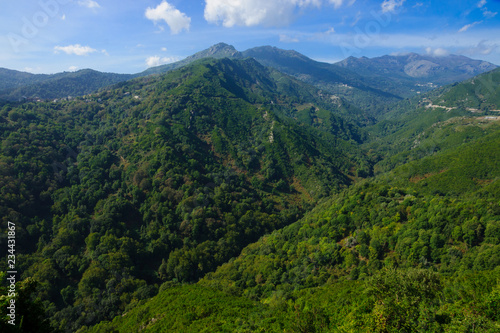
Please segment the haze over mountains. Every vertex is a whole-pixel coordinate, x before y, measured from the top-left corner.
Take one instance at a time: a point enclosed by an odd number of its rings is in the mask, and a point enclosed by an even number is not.
[[[2,233],[7,231],[9,220],[15,223],[18,278],[17,316],[24,324],[12,328],[7,322],[9,297],[0,297],[0,330],[7,332],[140,332],[498,332],[500,322],[500,69],[487,63],[456,56],[433,58],[414,54],[373,58],[349,58],[337,65],[318,62],[296,52],[265,46],[241,52],[226,44],[217,44],[180,62],[156,67],[132,76],[86,70],[42,76],[2,70],[5,101],[0,101],[0,213]],[[51,97],[38,101],[13,98],[26,91]],[[0,279],[5,279],[7,259],[0,261]],[[8,289],[0,283],[0,295]],[[7,249],[5,236],[0,245]]]

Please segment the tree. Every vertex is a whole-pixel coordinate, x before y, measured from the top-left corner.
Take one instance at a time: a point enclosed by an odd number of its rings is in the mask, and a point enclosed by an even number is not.
[[[379,272],[370,279],[367,284],[368,294],[375,298],[375,304],[372,315],[372,326],[374,332],[423,332],[428,331],[433,322],[432,308],[436,305],[435,302],[439,296],[441,288],[441,282],[438,274],[428,270],[418,269],[399,270],[391,269],[384,269]]]
[[[28,278],[24,280],[16,283],[15,296],[11,297],[8,287],[0,286],[0,331],[5,333],[38,332],[43,333],[56,331],[51,327],[47,318],[42,304],[39,299],[32,299],[38,283],[32,278]],[[6,273],[0,271],[0,281],[6,281]],[[12,314],[8,307],[12,304],[16,307]],[[13,321],[14,325],[11,324]]]

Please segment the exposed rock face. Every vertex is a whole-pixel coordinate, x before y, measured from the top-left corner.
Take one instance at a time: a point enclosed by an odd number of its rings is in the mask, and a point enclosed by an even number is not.
[[[417,60],[411,62],[404,66],[404,72],[408,75],[415,78],[427,77],[432,76],[435,72],[440,66],[433,62],[426,60]]]
[[[350,69],[362,75],[388,75],[392,77],[406,78],[427,78],[435,80],[443,84],[464,80],[487,71],[494,70],[497,66],[491,63],[484,61],[471,59],[467,57],[458,55],[451,55],[439,57],[412,53],[401,55],[389,55],[373,58],[359,57],[361,58],[350,57],[336,64],[339,66]]]

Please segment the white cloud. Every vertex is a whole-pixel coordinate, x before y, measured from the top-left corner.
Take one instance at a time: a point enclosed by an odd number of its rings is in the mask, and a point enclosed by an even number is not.
[[[148,7],[145,13],[146,18],[156,23],[157,22],[163,20],[170,27],[172,34],[177,34],[184,30],[189,31],[190,26],[191,18],[177,9],[166,1],[162,1],[158,6],[154,8]]]
[[[478,21],[474,22],[470,24],[468,24],[464,26],[460,29],[458,31],[459,33],[464,32],[478,24],[482,23],[484,21]]]
[[[62,21],[66,20],[66,16],[64,13],[61,17],[61,20],[64,20]]]
[[[489,19],[494,17],[499,13],[497,12],[492,12],[488,10],[486,9],[488,8],[484,8],[483,13],[483,15],[484,17]]]
[[[330,3],[333,4],[336,9],[343,5],[344,0],[329,0]]]
[[[484,40],[480,42],[477,45],[460,50],[459,53],[462,54],[470,56],[484,55],[488,55],[498,49],[499,45],[497,44],[487,44],[487,41]]]
[[[430,54],[441,55],[446,53],[440,50],[433,52],[439,48],[446,50],[450,53],[456,54],[463,50],[468,50],[475,47],[480,40],[487,40],[486,45],[481,51],[475,51],[487,53],[490,52],[488,61],[500,64],[498,57],[498,52],[500,52],[500,28],[492,28],[485,30],[473,29],[465,33],[458,33],[456,31],[444,31],[440,34],[434,35],[392,32],[371,35],[366,37],[366,39],[360,39],[358,35],[346,32],[339,31],[320,40],[326,44],[340,49],[342,59],[352,55],[357,57],[366,55],[368,49],[379,48],[384,49],[388,52],[404,51],[426,53],[426,48],[430,47]],[[309,34],[311,40],[315,38],[317,34]],[[299,38],[305,40],[308,35],[304,34]],[[487,58],[483,55],[477,58],[484,59]]]
[[[342,6],[346,0],[329,0],[329,3],[333,4],[336,9]],[[349,0],[347,4],[347,6],[351,6],[357,1],[355,0]]]
[[[334,64],[339,62],[343,60],[345,58],[334,58],[330,57],[328,58],[322,57],[311,57],[311,59],[315,60],[315,61],[327,63]]]
[[[335,29],[332,27],[326,31],[325,34],[328,35],[335,33]]]
[[[162,47],[161,50],[161,51],[166,52],[167,50],[167,48],[166,47]]]
[[[239,26],[253,26],[257,25],[274,26],[281,26],[289,24],[293,20],[296,9],[301,9],[312,6],[315,7],[320,7],[323,0],[241,0],[237,1],[231,0],[205,0],[206,4],[204,12],[204,16],[207,22],[221,24],[226,27]],[[329,0],[336,7],[341,4],[344,0]]]
[[[71,66],[67,69],[72,72],[73,72],[79,69],[78,68],[77,66]]]
[[[493,12],[489,10],[488,9],[486,6],[487,2],[486,0],[482,0],[477,3],[477,7],[482,11],[483,15],[486,19],[490,19],[494,17],[498,14],[497,12]]]
[[[100,8],[100,6],[96,1],[90,0],[81,0],[77,3],[81,6],[83,6],[89,8]]]
[[[426,49],[426,53],[431,56],[437,57],[441,57],[449,55],[449,53],[446,49],[442,48],[438,48],[434,49],[430,47],[427,47]]]
[[[294,43],[299,42],[299,40],[298,38],[289,36],[284,34],[280,34],[279,37],[279,41],[281,42],[290,43]]]
[[[432,52],[432,54],[436,57],[444,57],[450,54],[451,53],[442,48],[439,47]]]
[[[74,44],[76,45],[60,46],[56,46],[54,47],[55,53],[59,53],[59,51],[61,51],[65,53],[70,55],[72,54],[80,56],[85,56],[91,53],[97,52],[97,50],[92,48],[88,46],[82,46],[79,44]]]
[[[410,54],[410,52],[404,51],[401,51],[397,52],[393,52],[389,54],[392,56],[406,56]]]
[[[181,60],[177,57],[163,57],[155,56],[151,56],[146,59],[146,63],[147,67],[153,67],[161,65],[175,62],[179,60]]]
[[[390,12],[394,12],[400,7],[404,4],[405,0],[384,0],[384,1],[381,5],[382,11],[383,13]]]

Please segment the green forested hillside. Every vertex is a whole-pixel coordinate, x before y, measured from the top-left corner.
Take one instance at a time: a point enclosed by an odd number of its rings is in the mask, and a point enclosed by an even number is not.
[[[76,72],[67,72],[49,75],[43,74],[34,74],[5,70],[0,69],[0,81],[3,81],[0,85],[0,98],[12,101],[19,101],[25,99],[40,99],[44,100],[49,99],[63,98],[79,96],[91,93],[116,83],[131,79],[133,75],[109,73],[104,73],[88,69],[80,70]]]
[[[374,169],[379,175],[374,179],[365,180],[321,202],[300,220],[263,237],[243,250],[240,255],[207,274],[197,285],[184,286],[164,285],[157,299],[177,293],[182,288],[192,288],[186,295],[202,287],[204,291],[256,301],[260,308],[253,310],[260,314],[257,319],[240,310],[237,314],[224,317],[224,323],[242,323],[240,331],[333,332],[494,332],[499,330],[500,235],[499,230],[500,128],[496,117],[486,110],[479,114],[461,106],[461,100],[443,107],[429,107],[461,86],[456,85],[409,102],[393,115],[370,130],[371,140],[365,143],[372,157],[380,160]],[[164,306],[153,306],[151,301],[137,306],[127,319],[117,318],[94,328],[95,332],[106,330],[128,331],[130,321],[153,332],[166,324],[177,328],[173,331],[197,330],[203,322],[204,297],[197,299],[182,298],[186,306],[193,309],[182,316],[168,317]],[[149,313],[142,320],[134,316],[147,308]],[[238,331],[238,329],[219,326],[214,331]],[[485,94],[479,96],[485,101],[493,97]],[[221,322],[209,312],[213,322]],[[217,311],[227,311],[234,308],[230,306]],[[150,318],[159,318],[156,326]],[[250,321],[254,327],[244,326]]]
[[[405,165],[377,181],[365,181],[320,204],[298,222],[267,235],[243,250],[239,257],[219,267],[216,272],[207,274],[197,285],[221,291],[226,295],[257,301],[268,311],[273,313],[271,324],[265,312],[253,321],[255,330],[260,331],[375,332],[496,332],[499,328],[500,235],[498,194],[500,170],[497,164],[490,169],[486,162],[492,157],[472,144],[461,149],[477,152],[475,172],[488,174],[475,189],[464,188],[460,195],[442,188],[443,194],[413,181],[414,173]],[[117,318],[112,322],[96,327],[95,333],[106,328],[125,332],[131,319],[136,325],[149,323],[148,329],[155,331],[169,320],[175,328],[187,319],[177,317],[159,318],[169,312],[151,302],[136,307],[127,319]],[[203,297],[198,299],[183,299],[192,318],[187,327],[196,327],[203,322],[200,316],[205,303]],[[456,176],[449,181],[457,184],[466,183],[470,175],[452,167],[449,172]],[[248,322],[253,317],[241,311],[226,318],[227,322]],[[158,299],[179,292],[180,287],[166,284]],[[485,138],[481,144],[486,147],[498,147],[498,136]],[[144,319],[136,319],[135,314],[148,309],[149,313]],[[436,154],[434,164],[448,157]],[[184,286],[194,292],[198,286]],[[151,318],[158,318],[158,325],[150,322]]]
[[[84,325],[92,325],[120,314],[138,301],[153,296],[163,281],[194,282],[239,253],[244,246],[255,241],[264,234],[293,222],[318,199],[347,187],[360,172],[369,173],[370,163],[356,146],[365,136],[355,121],[342,117],[345,107],[324,102],[330,98],[299,82],[264,68],[254,60],[234,61],[225,59],[202,61],[163,76],[142,78],[126,83],[115,89],[68,101],[41,103],[5,104],[1,110],[2,148],[0,157],[2,190],[0,206],[3,229],[9,220],[16,223],[19,268],[23,279],[32,278],[39,284],[33,295],[42,302],[54,329],[73,331]],[[301,112],[306,109],[320,125],[311,126]]]
[[[16,88],[20,86],[42,81],[47,78],[48,75],[37,75],[29,73],[6,69],[7,68],[0,68],[0,78],[1,76],[0,90],[3,90],[12,88]]]
[[[367,141],[366,148],[373,152],[377,159],[381,160],[375,167],[375,173],[387,171],[398,165],[414,160],[473,141],[487,134],[492,133],[498,130],[498,121],[500,103],[497,92],[500,85],[500,77],[497,69],[461,83],[447,86],[417,97],[406,100],[392,107],[390,111],[381,116],[376,124],[367,130],[371,139]],[[465,105],[463,101],[474,101],[476,107]]]
[[[315,61],[293,50],[283,50],[273,47],[265,46],[263,47],[258,47],[247,50],[242,53],[245,56],[254,58],[265,66],[269,66],[336,95],[341,96],[358,107],[362,108],[368,113],[372,115],[376,114],[384,105],[393,103],[403,99],[392,91],[384,90],[378,80],[372,80],[367,77],[363,77],[354,72],[342,67],[326,63]]]
[[[443,95],[440,101],[441,105],[452,107],[463,108],[473,112],[488,111],[499,112],[500,99],[499,95],[500,69],[496,69],[478,76],[456,85]]]
[[[0,104],[0,212],[3,234],[7,235],[8,221],[15,222],[20,306],[18,316],[26,324],[14,327],[6,325],[9,296],[0,298],[2,331],[31,332],[38,321],[39,332],[134,332],[138,331],[219,332],[497,332],[500,328],[500,185],[500,134],[495,93],[499,84],[497,71],[399,103],[376,121],[344,100],[261,65],[256,59],[203,59],[165,74],[138,78],[81,98],[52,102]],[[4,282],[7,261],[0,265]],[[478,109],[463,102],[474,99]],[[6,237],[0,239],[0,246],[7,248]]]

